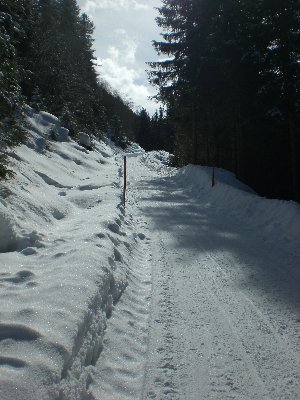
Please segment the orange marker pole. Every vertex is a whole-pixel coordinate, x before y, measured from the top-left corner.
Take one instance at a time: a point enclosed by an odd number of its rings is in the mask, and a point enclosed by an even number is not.
[[[125,155],[124,157],[124,179],[123,196],[123,202],[125,208],[126,195],[127,179],[127,159]]]

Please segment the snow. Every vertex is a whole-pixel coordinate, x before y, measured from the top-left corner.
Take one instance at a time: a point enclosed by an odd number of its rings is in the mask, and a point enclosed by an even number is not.
[[[199,199],[205,191],[205,197],[208,202],[209,207],[213,207],[218,212],[225,212],[232,219],[238,220],[241,225],[246,222],[248,228],[258,232],[264,242],[274,243],[283,242],[283,245],[291,250],[297,252],[299,244],[300,220],[300,205],[292,201],[271,200],[257,196],[251,189],[234,178],[233,174],[221,169],[217,170],[216,175],[217,185],[211,190],[207,192],[207,188],[210,187],[212,170],[208,168],[200,168],[190,165],[181,169],[178,174],[178,178],[188,186],[189,186],[193,196]]]
[[[131,142],[127,147],[125,151],[125,154],[130,156],[130,155],[134,156],[144,154],[145,152],[145,150],[141,148],[138,144]]]
[[[47,137],[54,140],[61,142],[66,142],[70,141],[68,129],[61,126],[59,119],[55,116],[47,112],[43,111],[37,113],[31,108],[27,106],[26,111],[27,118],[25,126],[34,138],[34,133],[36,133],[38,137],[42,136],[42,138]]]
[[[67,143],[50,142],[47,138],[53,126],[58,127],[58,120],[48,114],[40,113],[27,117],[27,126],[31,127],[28,143],[18,148],[11,155],[11,164],[16,174],[15,179],[1,187],[1,283],[2,303],[0,331],[1,335],[1,399],[12,399],[11,385],[15,385],[25,398],[55,398],[59,392],[70,391],[66,382],[60,387],[61,378],[71,373],[80,381],[82,366],[92,365],[100,350],[106,322],[106,315],[111,313],[112,303],[117,301],[126,286],[126,271],[119,268],[113,240],[126,241],[127,232],[121,228],[123,216],[119,207],[120,202],[117,178],[118,166],[110,148],[103,143],[98,143],[94,151],[90,153],[73,141]],[[37,383],[45,382],[45,388],[37,387]],[[78,393],[82,390],[78,382]],[[33,396],[32,390],[38,390]]]
[[[56,117],[46,112],[37,113],[28,108],[25,126],[28,131],[27,143],[15,149],[9,155],[11,167],[16,174],[12,180],[0,184],[0,400],[72,400],[179,399],[294,400],[300,398],[300,356],[299,349],[300,327],[300,207],[297,203],[261,198],[227,171],[216,169],[216,186],[211,187],[211,168],[189,165],[178,170],[169,167],[170,154],[163,152],[146,152],[133,142],[124,153],[108,140],[94,143],[92,152],[69,138],[67,131]],[[122,206],[123,155],[128,155],[126,209]]]
[[[92,143],[91,142],[90,136],[87,133],[83,132],[79,132],[79,143],[85,146],[86,147],[91,147]]]
[[[166,170],[166,166],[167,168],[171,163],[172,156],[168,153],[165,151],[151,151],[153,152],[143,154],[143,155],[142,159],[144,164],[149,168],[154,170],[155,171]]]

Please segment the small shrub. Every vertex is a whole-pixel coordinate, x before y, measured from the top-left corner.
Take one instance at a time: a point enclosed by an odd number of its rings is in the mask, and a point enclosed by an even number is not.
[[[0,154],[0,180],[5,180],[14,176],[14,172],[7,167],[7,160],[6,156],[2,154],[1,156]]]

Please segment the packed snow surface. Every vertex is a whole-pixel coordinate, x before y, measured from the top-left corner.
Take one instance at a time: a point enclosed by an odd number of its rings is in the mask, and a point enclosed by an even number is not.
[[[211,187],[211,169],[206,167],[188,166],[178,170],[168,167],[169,155],[164,152],[147,153],[133,143],[124,153],[110,142],[94,142],[94,149],[90,151],[69,138],[68,132],[54,115],[28,110],[26,124],[29,133],[27,143],[10,152],[10,164],[15,173],[14,179],[0,184],[0,400],[72,400],[179,399],[294,400],[300,398],[300,205],[295,203],[261,198],[226,171],[216,170],[216,186]],[[124,155],[128,156],[126,205],[124,209],[122,192]]]

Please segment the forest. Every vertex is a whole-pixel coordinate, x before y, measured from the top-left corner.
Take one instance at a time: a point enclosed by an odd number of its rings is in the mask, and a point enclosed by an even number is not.
[[[174,165],[198,164],[224,168],[235,173],[237,177],[263,196],[300,201],[300,139],[299,96],[300,2],[296,0],[162,0],[156,21],[161,30],[161,41],[152,42],[160,58],[148,64],[149,81],[158,89],[156,100],[164,105],[151,117],[145,109],[133,110],[132,104],[111,88],[96,71],[96,59],[93,47],[94,24],[88,16],[79,9],[76,0],[0,0],[0,177],[7,178],[9,174],[5,153],[13,146],[23,141],[25,136],[21,121],[25,104],[55,114],[75,139],[80,131],[86,131],[98,138],[109,136],[122,146],[129,140],[135,140],[146,150],[162,149],[174,153]]]
[[[263,196],[300,200],[300,121],[299,117],[300,39],[300,2],[296,0],[163,0],[158,10],[159,14],[156,21],[162,32],[162,41],[154,41],[154,46],[162,60],[149,63],[149,79],[159,90],[157,98],[165,104],[169,118],[176,126],[175,159],[178,165],[190,163],[221,167],[234,172],[238,178],[249,185]]]

